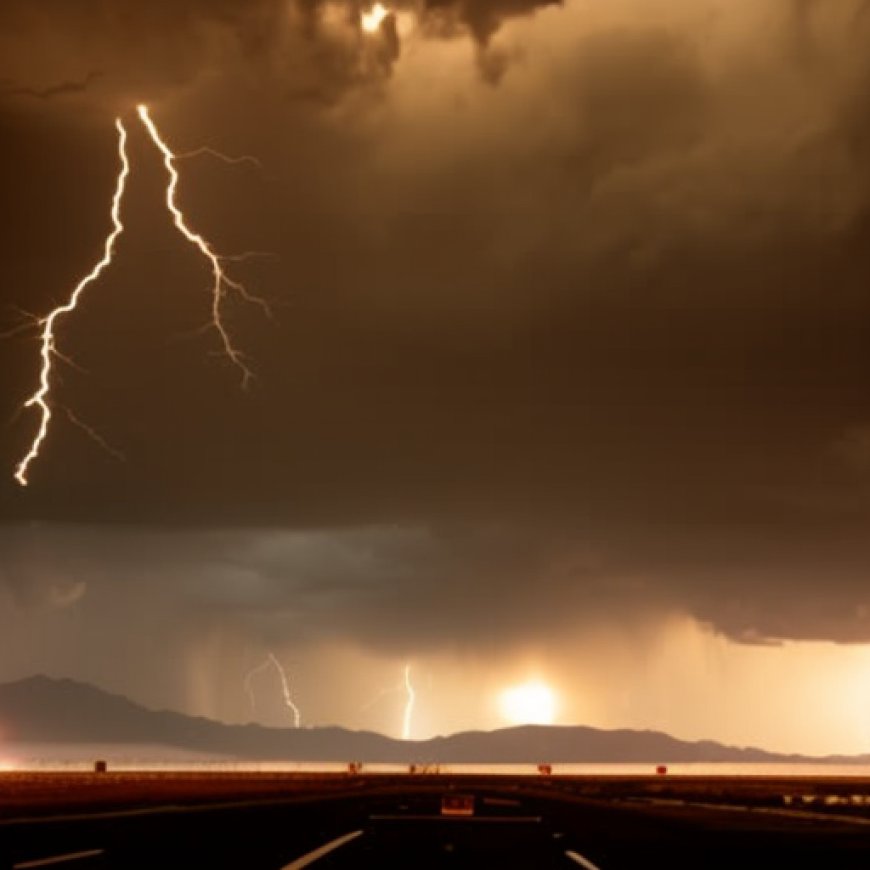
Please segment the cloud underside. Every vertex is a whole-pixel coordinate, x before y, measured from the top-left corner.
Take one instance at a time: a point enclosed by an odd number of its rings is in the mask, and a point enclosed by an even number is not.
[[[870,638],[870,615],[863,570],[867,558],[866,544],[844,554],[842,547],[783,546],[779,552],[752,550],[745,537],[699,546],[697,529],[683,534],[654,525],[609,541],[590,535],[520,527],[365,528],[325,531],[234,530],[169,532],[73,526],[9,527],[3,533],[5,582],[22,613],[89,606],[88,595],[100,613],[100,596],[122,601],[159,601],[168,624],[188,629],[193,638],[206,624],[232,625],[253,644],[353,643],[379,654],[408,656],[445,650],[495,654],[521,645],[541,646],[583,636],[599,627],[650,623],[685,614],[740,643],[769,643],[789,639],[867,642]]]

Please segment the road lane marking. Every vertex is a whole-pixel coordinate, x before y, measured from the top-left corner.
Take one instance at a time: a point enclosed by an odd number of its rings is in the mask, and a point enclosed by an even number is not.
[[[333,840],[304,855],[283,867],[282,870],[301,870],[307,867],[326,855],[350,842],[363,834],[363,830],[358,830],[344,835]]]
[[[13,870],[27,870],[27,868],[36,868],[49,866],[98,856],[104,854],[104,849],[94,849],[80,852],[63,854],[46,858],[16,863],[13,866]]]
[[[585,857],[574,851],[569,850],[564,853],[569,859],[588,870],[599,870],[599,868]]]

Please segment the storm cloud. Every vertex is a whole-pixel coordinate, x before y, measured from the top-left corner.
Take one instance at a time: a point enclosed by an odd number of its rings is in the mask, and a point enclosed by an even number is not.
[[[100,596],[153,596],[177,628],[220,624],[262,643],[350,641],[378,656],[448,648],[486,653],[594,631],[597,624],[687,615],[730,639],[753,644],[797,639],[870,642],[868,522],[870,517],[870,14],[866,3],[617,0],[613,2],[400,4],[379,34],[364,34],[355,4],[190,2],[141,4],[5,3],[0,14],[0,183],[6,192],[0,260],[8,329],[51,307],[91,262],[103,235],[115,169],[113,115],[130,117],[133,172],[117,261],[62,330],[61,345],[80,368],[63,367],[57,396],[127,458],[114,462],[60,414],[26,491],[10,478],[35,422],[20,405],[37,376],[34,338],[20,333],[0,344],[3,416],[12,421],[1,444],[2,579],[20,613],[86,610]],[[245,393],[208,332],[204,266],[173,232],[161,208],[161,167],[130,113],[143,98],[179,152],[207,145],[259,158],[264,170],[200,159],[185,161],[182,198],[191,218],[224,252],[270,252],[229,266],[274,307],[275,323],[234,302],[229,322],[257,377]]]

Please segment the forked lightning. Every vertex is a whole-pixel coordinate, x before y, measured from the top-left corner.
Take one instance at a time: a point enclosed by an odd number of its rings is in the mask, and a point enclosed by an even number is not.
[[[250,700],[252,711],[256,711],[256,702],[253,687],[253,679],[256,675],[272,666],[276,669],[279,676],[284,704],[292,713],[295,728],[301,728],[301,711],[292,698],[289,685],[289,681],[285,670],[275,655],[270,651],[265,660],[250,670],[244,678],[244,686]]]
[[[208,261],[211,267],[213,279],[212,287],[211,324],[218,333],[223,349],[227,356],[242,373],[242,386],[247,386],[253,374],[244,361],[242,353],[234,344],[223,322],[222,305],[228,288],[236,292],[245,300],[266,307],[264,301],[250,294],[243,285],[228,277],[221,264],[221,257],[204,237],[191,229],[177,203],[177,190],[180,177],[175,165],[177,158],[161,136],[149,113],[147,106],[140,104],[137,109],[140,118],[154,143],[161,152],[169,178],[166,194],[166,205],[172,216],[176,227],[186,240],[196,247]]]
[[[24,402],[23,408],[35,408],[39,415],[37,430],[25,454],[16,467],[14,473],[15,480],[23,487],[28,485],[30,467],[40,454],[52,417],[51,395],[55,361],[66,359],[57,346],[57,327],[62,319],[76,310],[86,288],[97,279],[113,261],[117,239],[125,229],[121,220],[121,206],[131,165],[127,151],[127,130],[119,118],[114,123],[118,133],[118,152],[121,166],[117,178],[111,205],[112,228],[104,242],[102,257],[91,270],[74,288],[66,302],[53,309],[47,316],[34,319],[40,331],[40,368],[37,388]],[[150,138],[160,152],[169,177],[165,201],[175,226],[187,241],[199,250],[209,263],[212,275],[211,296],[211,318],[208,325],[217,332],[223,352],[241,373],[243,387],[248,385],[253,374],[232,339],[223,319],[223,303],[229,289],[247,301],[258,304],[270,315],[269,309],[264,300],[249,293],[243,285],[227,276],[221,261],[239,259],[220,256],[203,236],[192,230],[177,202],[177,193],[180,177],[175,164],[178,159],[204,152],[215,154],[229,162],[254,161],[254,157],[228,158],[208,147],[176,156],[160,134],[145,105],[141,104],[137,107],[138,114]],[[83,427],[100,443],[106,444],[90,427]],[[69,412],[72,420],[80,425],[79,421]]]

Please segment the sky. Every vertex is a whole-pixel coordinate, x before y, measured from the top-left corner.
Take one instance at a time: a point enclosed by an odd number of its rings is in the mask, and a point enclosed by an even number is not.
[[[244,677],[273,653],[284,665],[305,725],[335,724],[402,734],[405,666],[416,688],[411,737],[512,724],[504,690],[533,683],[552,692],[554,723],[664,729],[676,736],[807,753],[870,752],[870,6],[866,0],[464,0],[395,3],[374,33],[361,27],[368,5],[309,0],[125,0],[121,3],[7,0],[0,6],[0,332],[0,623],[0,681],[40,672],[90,681],[144,703],[232,721],[292,724],[274,668]],[[35,434],[39,415],[22,405],[37,386],[40,347],[32,319],[58,305],[101,256],[118,169],[116,116],[128,127],[131,170],[114,261],[58,329],[52,426],[24,489],[11,476]],[[255,376],[247,389],[210,328],[209,265],[175,230],[164,204],[166,172],[135,111],[142,102],[178,155],[208,147],[254,160],[228,164],[205,152],[179,159],[179,200],[191,225],[228,256],[227,272],[269,303],[272,315],[231,295],[224,320]],[[101,449],[68,412],[113,448]]]

